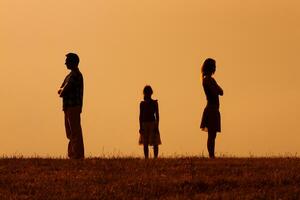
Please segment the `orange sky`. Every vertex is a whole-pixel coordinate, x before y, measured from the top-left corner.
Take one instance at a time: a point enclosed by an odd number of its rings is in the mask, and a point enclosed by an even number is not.
[[[160,126],[162,142],[161,153],[166,156],[173,155],[193,155],[206,154],[206,134],[199,129],[200,118],[206,102],[200,79],[200,67],[205,58],[212,57],[217,60],[217,71],[215,77],[224,90],[224,95],[221,99],[222,132],[217,138],[216,148],[217,154],[241,156],[255,155],[260,156],[293,154],[300,153],[300,128],[298,124],[300,117],[300,96],[299,92],[300,80],[297,76],[300,71],[300,62],[297,56],[300,51],[300,2],[296,0],[219,0],[215,1],[207,0],[90,0],[85,2],[78,0],[26,0],[0,0],[0,74],[1,96],[0,115],[1,125],[0,154],[6,155],[45,156],[65,156],[66,152],[67,140],[65,136],[61,101],[56,92],[68,71],[64,65],[65,54],[70,51],[78,53],[81,59],[80,67],[85,79],[85,91],[82,123],[87,156],[119,155],[142,155],[142,148],[137,145],[138,137],[138,111],[144,85],[151,84],[154,90],[154,97],[159,101],[161,120]]]

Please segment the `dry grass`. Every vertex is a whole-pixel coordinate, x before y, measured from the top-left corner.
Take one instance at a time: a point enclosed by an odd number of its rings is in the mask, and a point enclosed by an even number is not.
[[[29,159],[17,158],[1,158],[0,163],[0,199],[96,199],[195,199],[292,199],[300,199],[300,158],[222,158],[211,160],[204,158],[164,158],[156,160],[146,160],[135,158],[112,158],[108,159],[94,158],[82,160],[48,159],[33,158]]]

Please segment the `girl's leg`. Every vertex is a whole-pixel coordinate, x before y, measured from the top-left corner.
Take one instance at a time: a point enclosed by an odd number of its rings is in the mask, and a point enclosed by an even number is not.
[[[145,159],[148,159],[149,155],[149,150],[148,145],[145,145],[144,143],[144,153]]]
[[[208,148],[209,156],[210,158],[214,158],[215,156],[215,145],[216,131],[208,131],[207,150]]]
[[[154,153],[154,158],[157,158],[158,156],[159,150],[158,145],[154,145],[153,147]]]

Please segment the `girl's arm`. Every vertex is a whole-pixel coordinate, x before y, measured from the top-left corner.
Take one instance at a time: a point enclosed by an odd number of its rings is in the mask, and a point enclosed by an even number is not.
[[[158,129],[159,121],[159,111],[158,102],[156,99],[155,103],[156,109],[155,117],[156,116],[157,127]]]
[[[142,101],[140,104],[140,109],[139,120],[140,130],[139,128],[139,132],[141,135],[143,131],[142,128],[142,114],[143,110]]]

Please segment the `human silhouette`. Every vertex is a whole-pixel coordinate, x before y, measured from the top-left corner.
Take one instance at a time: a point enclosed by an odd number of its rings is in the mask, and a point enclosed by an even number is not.
[[[204,62],[202,68],[202,83],[207,100],[207,104],[204,110],[202,117],[200,128],[208,133],[207,148],[209,153],[209,157],[211,158],[215,158],[215,141],[217,133],[217,132],[221,132],[221,119],[219,109],[219,95],[223,96],[223,91],[221,87],[220,87],[212,76],[215,73],[216,69],[216,62],[215,60],[211,58],[207,58]]]
[[[67,69],[72,70],[65,78],[58,92],[59,96],[63,98],[63,108],[65,120],[65,125],[66,135],[69,140],[68,149],[68,157],[72,159],[79,159],[84,158],[84,147],[82,134],[81,121],[80,115],[81,115],[83,103],[83,77],[78,67],[79,63],[79,58],[77,54],[73,53],[67,53],[65,63]]]
[[[144,100],[140,102],[140,110],[139,121],[140,127],[139,134],[140,132],[139,144],[144,146],[143,147],[145,159],[148,159],[149,155],[149,150],[148,145],[153,146],[154,154],[154,158],[158,157],[159,148],[158,147],[161,143],[159,128],[159,116],[158,101],[152,99],[153,90],[152,90],[151,86],[147,85],[144,88],[143,92],[144,96]]]

